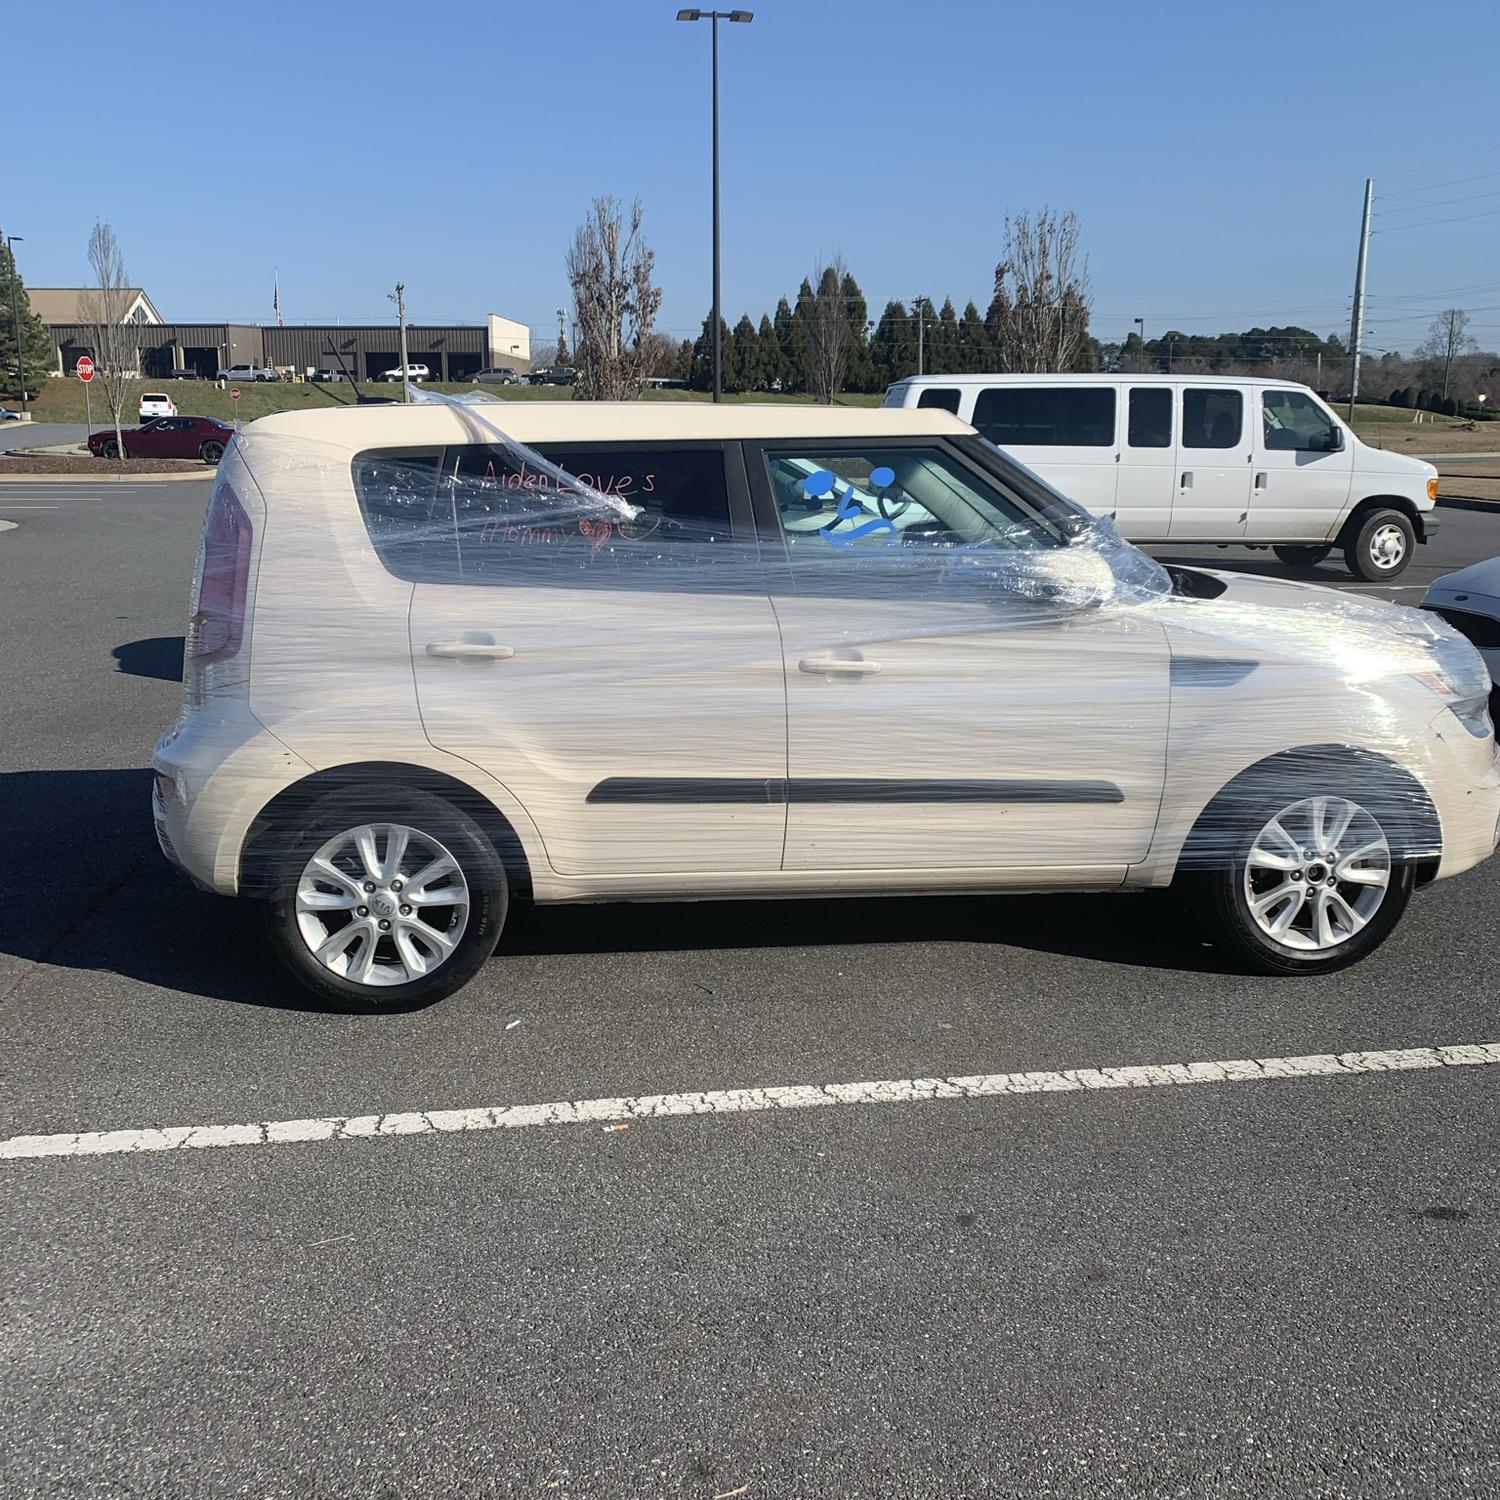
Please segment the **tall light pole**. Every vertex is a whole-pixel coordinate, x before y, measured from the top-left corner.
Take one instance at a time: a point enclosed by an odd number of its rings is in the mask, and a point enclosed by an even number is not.
[[[1144,372],[1146,364],[1144,321],[1140,316],[1132,320],[1140,331],[1141,353]]]
[[[408,356],[407,330],[404,300],[404,282],[397,281],[393,295],[388,293],[388,299],[396,303],[398,313],[402,388],[402,402],[409,402],[410,378]]]
[[[754,14],[748,10],[708,11],[694,8],[678,10],[676,18],[679,22],[692,22],[707,18],[712,22],[712,269],[713,297],[712,302],[713,402],[722,400],[722,366],[720,288],[720,220],[718,47],[717,28],[720,18],[735,23],[750,23]]]
[[[21,391],[22,410],[24,414],[29,413],[19,315],[18,284],[19,280],[13,247],[14,243],[23,242],[25,237],[8,235],[4,238],[10,255],[11,295],[15,347]]]

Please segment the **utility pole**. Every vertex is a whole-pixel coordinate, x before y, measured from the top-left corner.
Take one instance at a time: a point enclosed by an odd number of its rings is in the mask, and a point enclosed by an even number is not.
[[[918,362],[917,375],[921,376],[924,372],[924,323],[923,300],[920,296],[914,302],[918,327]]]
[[[400,333],[400,358],[402,373],[402,402],[409,402],[409,371],[407,330],[404,303],[404,282],[397,281],[394,293],[390,298],[397,304]]]
[[[29,413],[29,409],[19,315],[18,288],[19,280],[13,247],[14,243],[22,241],[24,237],[7,235],[5,239],[10,259],[11,297],[13,320],[13,328],[23,414]]]
[[[1458,335],[1457,330],[1457,319],[1460,313],[1455,309],[1450,309],[1446,316],[1444,373],[1441,397],[1446,400],[1449,389],[1452,362]]]
[[[1350,362],[1350,390],[1348,418],[1352,425],[1359,388],[1360,366],[1362,351],[1366,276],[1373,191],[1373,179],[1367,179],[1365,186],[1362,221],[1356,272],[1351,329]]]

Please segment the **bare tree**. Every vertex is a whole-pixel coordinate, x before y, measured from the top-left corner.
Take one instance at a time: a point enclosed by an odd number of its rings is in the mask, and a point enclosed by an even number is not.
[[[1462,356],[1476,352],[1479,348],[1477,342],[1468,332],[1469,317],[1466,312],[1454,307],[1443,311],[1430,327],[1427,339],[1415,352],[1417,357],[1442,367],[1442,381],[1441,394],[1444,398],[1448,396],[1454,362]]]
[[[844,291],[846,268],[841,256],[835,256],[828,265],[815,268],[810,284],[814,289],[804,311],[808,387],[823,404],[832,404],[842,388],[850,360],[851,330]]]
[[[89,238],[88,257],[94,279],[92,287],[77,298],[77,320],[90,328],[97,379],[105,397],[115,428],[117,457],[125,457],[121,416],[130,382],[138,376],[138,349],[134,327],[126,322],[132,299],[123,257],[109,222],[97,221]]]
[[[1080,231],[1076,214],[1043,208],[1034,218],[1027,212],[1005,218],[1003,254],[995,269],[994,294],[986,320],[1003,369],[1028,373],[1066,371],[1075,368],[1087,344],[1092,295],[1086,258],[1079,256]]]
[[[573,293],[576,323],[576,366],[575,399],[597,400],[624,399],[637,395],[653,371],[659,345],[650,337],[662,294],[653,284],[654,254],[641,235],[642,211],[639,200],[633,201],[627,227],[617,198],[603,196],[595,198],[589,218],[578,228],[567,257],[567,269]]]

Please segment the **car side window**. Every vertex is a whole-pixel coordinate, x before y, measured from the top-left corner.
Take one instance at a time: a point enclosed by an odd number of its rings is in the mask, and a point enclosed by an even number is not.
[[[1330,452],[1336,447],[1336,426],[1330,415],[1309,395],[1297,390],[1271,390],[1262,391],[1263,442],[1267,451],[1301,451]]]
[[[917,404],[919,408],[937,408],[958,415],[961,392],[955,388],[927,388],[922,391]]]
[[[939,447],[813,446],[767,450],[764,460],[792,566],[826,566],[841,560],[977,550],[1031,549],[1056,545],[1045,529],[1014,500]]]
[[[976,398],[972,425],[998,447],[1053,446],[1109,447],[1115,443],[1116,395],[1113,386],[1088,387],[1070,386],[1001,386],[982,389]]]
[[[1128,445],[1132,448],[1169,448],[1172,444],[1172,417],[1173,393],[1169,387],[1144,387],[1130,389],[1128,412]]]
[[[650,586],[655,578],[676,588],[692,587],[701,572],[706,586],[724,586],[733,560],[743,560],[746,548],[734,549],[722,448],[548,446],[538,450],[542,457],[596,492],[581,492],[499,446],[466,445],[437,450],[399,450],[359,454],[352,474],[367,528],[384,565],[398,576],[427,582]]]
[[[1193,449],[1231,449],[1240,445],[1243,431],[1243,395],[1238,389],[1210,388],[1187,388],[1182,393],[1181,446]]]

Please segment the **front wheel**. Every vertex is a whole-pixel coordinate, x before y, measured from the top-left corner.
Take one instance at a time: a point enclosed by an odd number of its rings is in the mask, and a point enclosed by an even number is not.
[[[1210,934],[1251,971],[1272,976],[1329,973],[1353,964],[1377,948],[1395,928],[1414,891],[1416,872],[1399,813],[1387,805],[1391,797],[1331,770],[1326,773],[1271,775],[1258,783],[1229,790],[1207,810],[1196,836],[1198,862],[1207,866],[1189,877]]]
[[[224,445],[216,440],[208,440],[200,447],[200,456],[203,462],[208,465],[217,465],[223,457]]]
[[[1331,546],[1323,545],[1284,545],[1273,547],[1273,552],[1280,561],[1291,568],[1304,569],[1315,567],[1326,559],[1333,550]]]
[[[119,458],[121,452],[119,444],[113,439],[107,439],[102,446],[102,453],[105,458],[113,460]]]
[[[1399,576],[1410,563],[1416,542],[1414,526],[1407,515],[1395,509],[1373,510],[1364,516],[1345,544],[1344,553],[1347,566],[1355,577],[1368,582],[1384,582]]]
[[[334,792],[309,808],[301,828],[284,855],[267,909],[268,932],[274,949],[299,983],[323,1001],[347,1010],[389,1009],[430,1003],[457,990],[476,974],[496,946],[508,908],[508,882],[492,843],[468,815],[437,795],[397,786],[371,786]]]

